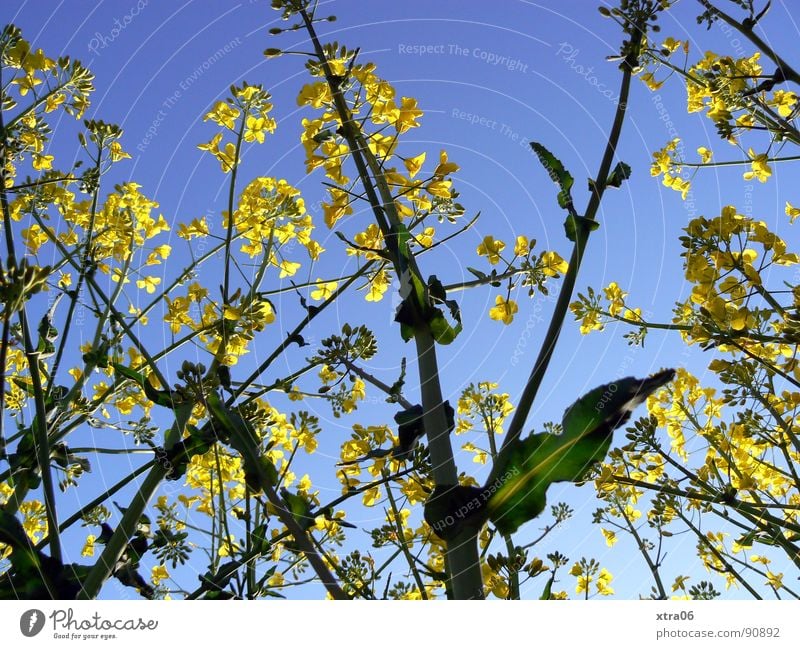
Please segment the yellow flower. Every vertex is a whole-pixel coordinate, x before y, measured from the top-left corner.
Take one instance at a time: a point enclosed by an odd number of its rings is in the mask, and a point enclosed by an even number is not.
[[[793,92],[789,91],[777,90],[774,94],[772,100],[768,102],[769,105],[777,107],[779,114],[783,117],[789,117],[792,113],[795,105],[798,99],[797,95]]]
[[[42,80],[29,73],[28,75],[14,79],[12,83],[18,85],[18,89],[21,96],[24,96],[37,85],[41,84]]]
[[[507,599],[509,592],[509,585],[503,575],[493,570],[487,563],[483,563],[481,567],[483,575],[483,579],[486,591],[491,593],[496,597],[500,599]]]
[[[344,216],[352,213],[352,209],[350,206],[350,199],[348,193],[338,188],[329,188],[329,193],[333,202],[329,203],[323,202],[321,205],[323,210],[324,220],[326,224],[329,228],[333,228],[337,221]]]
[[[96,540],[96,536],[91,534],[87,536],[86,541],[82,550],[81,555],[83,557],[90,557],[94,556],[94,545]]]
[[[167,579],[170,577],[169,573],[164,565],[159,565],[153,567],[151,571],[151,580],[154,585],[158,586],[162,581]]]
[[[422,247],[426,248],[430,247],[433,243],[433,238],[435,234],[435,229],[432,227],[427,227],[420,233],[415,235],[415,239]]]
[[[321,278],[317,278],[317,288],[311,292],[311,298],[315,300],[325,300],[329,298],[337,288],[338,282],[334,281],[328,282],[324,282]]]
[[[372,222],[364,232],[357,233],[354,237],[354,241],[360,248],[347,248],[347,254],[358,256],[364,254],[367,259],[377,259],[381,257],[375,252],[370,252],[364,249],[379,251],[384,248],[384,241],[382,233],[378,225]]]
[[[677,176],[674,176],[666,172],[661,183],[665,186],[681,193],[681,197],[685,200],[691,187],[691,181],[687,179],[683,179]]]
[[[374,487],[364,492],[363,496],[362,501],[365,506],[370,507],[380,500],[381,496],[381,491],[379,487]]]
[[[490,264],[494,265],[498,263],[501,259],[500,255],[505,246],[504,242],[494,239],[492,235],[487,235],[477,249],[478,256],[479,255],[488,257]]]
[[[299,262],[293,262],[286,260],[282,260],[278,265],[280,269],[279,279],[289,276],[294,276],[301,265]]]
[[[425,185],[425,188],[431,195],[446,199],[451,197],[451,189],[452,181],[448,180],[433,180]]]
[[[236,155],[236,146],[232,143],[226,143],[224,151],[217,151],[215,154],[220,163],[222,171],[226,173],[230,172],[238,162]]]
[[[444,150],[440,150],[440,162],[434,171],[434,175],[443,177],[459,170],[459,166],[455,163],[448,161],[448,153]]]
[[[790,217],[790,222],[793,223],[800,214],[800,208],[792,206],[787,200],[785,210],[786,215]]]
[[[276,572],[267,580],[267,585],[272,588],[279,587],[283,586],[285,581],[282,573]]]
[[[263,144],[265,136],[265,132],[274,132],[276,125],[275,121],[271,118],[265,117],[255,117],[251,115],[246,118],[246,129],[244,132],[243,137],[246,142],[251,142],[255,141]]]
[[[48,241],[48,236],[40,226],[34,223],[30,228],[22,230],[21,234],[23,240],[31,253],[36,254],[41,246]]]
[[[309,256],[312,261],[316,261],[325,249],[315,240],[309,240],[305,245],[307,252]]]
[[[324,365],[319,372],[318,375],[323,382],[327,384],[337,379],[339,375],[332,367],[328,365]]]
[[[161,283],[161,278],[153,276],[147,276],[142,279],[136,281],[137,287],[141,289],[144,288],[148,294],[152,294],[156,291],[156,287]]]
[[[177,232],[178,236],[187,240],[197,237],[203,237],[208,235],[210,231],[205,216],[198,219],[194,219],[189,225],[181,223]]]
[[[400,110],[400,114],[394,125],[399,133],[403,133],[409,129],[420,126],[416,119],[423,115],[423,111],[418,109],[416,99],[402,96]]]
[[[52,163],[55,157],[51,155],[43,155],[36,153],[33,156],[33,160],[32,165],[34,169],[39,170],[48,170],[52,169]]]
[[[627,293],[621,290],[621,289],[616,282],[611,282],[607,287],[603,289],[606,299],[609,300],[609,306],[608,310],[611,316],[615,316],[619,314],[624,307],[624,299]]]
[[[540,261],[541,267],[544,274],[551,277],[555,277],[566,272],[568,269],[568,263],[555,252],[553,251],[547,251],[542,254]]]
[[[425,161],[426,157],[426,153],[424,152],[419,155],[415,157],[404,160],[404,165],[409,173],[409,177],[412,178],[420,171]]]
[[[381,300],[383,296],[389,287],[390,279],[388,273],[384,270],[380,270],[371,280],[369,286],[369,290],[366,296],[366,301],[376,302]]]
[[[306,85],[301,89],[297,99],[298,106],[309,105],[315,108],[319,108],[326,104],[331,102],[332,99],[327,82],[324,81]]]
[[[23,529],[32,541],[37,542],[41,539],[39,535],[46,535],[48,530],[45,505],[38,500],[24,501],[20,506],[19,511],[24,515],[24,519],[22,523]]]
[[[508,326],[513,320],[514,314],[518,312],[518,307],[515,301],[510,299],[506,300],[500,294],[496,298],[496,305],[489,310],[489,315],[491,319],[501,321]]]
[[[766,572],[767,581],[765,583],[773,588],[778,589],[783,587],[783,573],[774,573],[768,569]]]
[[[45,112],[48,113],[54,111],[60,105],[65,101],[66,97],[63,93],[56,93],[58,94],[49,95],[46,100],[45,108]]]
[[[713,154],[711,150],[705,147],[698,147],[697,152],[701,157],[701,162],[704,164],[708,163],[711,159]]]
[[[197,148],[201,150],[210,152],[215,155],[219,150],[219,144],[222,139],[222,133],[217,133],[209,142],[197,145]]]
[[[592,580],[592,578],[588,575],[579,574],[577,577],[577,581],[575,590],[577,594],[588,591]]]
[[[515,255],[522,257],[526,256],[529,252],[529,241],[527,237],[523,235],[517,235],[514,251]]]
[[[615,531],[608,530],[601,528],[601,531],[605,539],[606,543],[608,547],[612,547],[617,541],[617,537]]]
[[[207,113],[204,117],[204,121],[211,120],[221,126],[224,126],[232,130],[234,129],[236,120],[240,114],[239,109],[230,105],[224,101],[219,101],[212,110]]]
[[[386,123],[391,124],[395,124],[400,116],[400,111],[393,100],[388,100],[390,101],[375,102],[371,118],[374,124],[382,124]]]
[[[159,259],[167,259],[171,252],[171,246],[167,244],[161,244],[163,245],[156,246],[148,256],[146,263],[146,265],[156,265],[161,263]]]
[[[678,590],[685,590],[685,585],[686,581],[691,577],[687,576],[679,576],[675,580],[672,586],[672,592],[676,592]]]
[[[132,157],[128,153],[123,150],[121,144],[116,141],[110,144],[109,149],[110,158],[114,162],[124,159],[129,159]]]
[[[653,91],[659,90],[663,85],[664,81],[656,81],[652,72],[646,72],[640,75],[640,80],[645,83],[650,90]]]
[[[744,173],[742,177],[746,180],[750,180],[754,178],[758,179],[760,183],[765,183],[772,173],[768,163],[768,158],[767,154],[755,154],[752,148],[749,147],[748,154],[751,159],[751,166],[752,170]]]
[[[600,572],[596,580],[596,585],[597,591],[600,595],[607,596],[614,594],[614,589],[609,585],[613,578],[613,576],[605,568],[601,568]]]

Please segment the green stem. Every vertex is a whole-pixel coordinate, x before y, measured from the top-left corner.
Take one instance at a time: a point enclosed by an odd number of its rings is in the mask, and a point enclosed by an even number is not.
[[[417,569],[404,535],[403,525],[396,502],[391,490],[391,483],[387,482],[386,489],[392,513],[392,517],[398,542],[403,554],[405,557],[422,599],[425,600],[429,599],[428,595],[421,577]],[[384,478],[388,478],[388,473],[384,467],[381,473]]]
[[[587,228],[578,228],[574,247],[554,311],[537,359],[520,398],[506,438],[503,443],[501,453],[512,445],[520,436],[554,351],[569,306],[588,237]],[[594,190],[590,198],[585,215],[586,219],[595,220],[614,158],[627,108],[632,75],[632,65],[625,65],[614,120],[597,176],[592,186]],[[641,32],[637,32],[641,40]],[[635,50],[635,44],[630,46]]]
[[[391,387],[373,375],[367,372],[348,359],[343,357],[342,362],[348,370],[359,376],[361,378],[379,389],[388,395],[393,396]],[[397,403],[406,409],[413,408],[413,404],[401,395],[397,395]]]
[[[229,187],[228,206],[228,221],[225,242],[225,261],[224,280],[222,296],[224,305],[229,305],[229,291],[230,269],[232,261],[231,254],[231,244],[233,236],[234,224],[234,206],[236,181],[239,167],[239,159],[247,115],[247,110],[243,109],[241,122],[236,141],[233,165]]]
[[[800,74],[784,60],[771,48],[750,28],[745,26],[717,7],[708,0],[697,0],[701,5],[710,10],[720,19],[738,31],[749,40],[773,61],[782,72],[784,78],[800,85]]]
[[[745,160],[737,160],[713,162],[701,163],[695,163],[681,162],[679,165],[692,168],[710,168],[732,166],[737,166],[748,165],[752,163],[753,159],[747,159]],[[769,158],[766,161],[771,163],[780,162],[795,161],[800,160],[800,154],[792,156]]]
[[[382,167],[371,153],[359,125],[354,121],[337,79],[333,74],[313,25],[313,21],[304,9],[300,13],[331,91],[335,108],[342,123],[342,130],[375,218],[383,234],[386,246],[398,276],[409,270],[413,276],[421,277],[412,254],[406,250],[400,251],[397,226],[400,222],[391,192],[386,181]],[[420,323],[413,329],[417,351],[422,395],[423,419],[429,444],[434,482],[438,485],[458,485],[458,476],[449,437],[450,432],[440,386],[434,340],[426,323]],[[461,535],[448,544],[447,561],[451,581],[449,590],[455,599],[483,599],[483,586],[478,556],[476,532]],[[407,262],[409,269],[403,268]]]
[[[39,365],[40,360],[39,353],[34,349],[31,337],[29,322],[24,305],[19,312],[20,323],[23,333],[25,353],[29,368],[29,373],[32,383],[35,412],[35,417],[31,428],[37,462],[42,481],[43,494],[48,526],[48,538],[52,537],[50,541],[52,556],[56,561],[61,562],[62,558],[60,535],[57,514],[54,484],[50,463],[50,443],[48,435],[48,427],[45,403],[45,392],[41,377]]]
[[[5,413],[5,394],[6,372],[7,353],[10,342],[10,314],[3,311],[2,318],[3,322],[2,327],[2,337],[0,340],[0,413]],[[4,427],[5,417],[0,414],[0,460],[7,459],[7,444],[4,433]]]
[[[306,315],[278,346],[241,384],[230,398],[226,401],[226,405],[231,405],[235,400],[239,396],[292,344],[308,324],[325,308],[331,304],[354,283],[358,278],[362,277],[375,262],[369,260],[359,271],[355,273],[341,286],[336,289],[320,306],[308,311]]]
[[[676,511],[677,515],[682,519],[687,526],[697,537],[700,543],[706,547],[717,559],[724,567],[724,571],[733,575],[755,599],[763,599],[760,595],[733,567],[722,554],[707,538],[705,534],[692,523],[681,511]]]
[[[91,255],[94,230],[100,187],[99,181],[93,192],[88,224],[86,230],[86,238],[84,246],[84,253],[79,265],[78,277],[75,288],[71,293],[67,315],[58,349],[51,370],[51,380],[48,386],[48,396],[56,382],[57,375],[66,346],[73,320],[74,313],[77,306],[86,276],[92,264]],[[99,174],[102,156],[103,145],[101,140],[99,144],[96,162],[94,170]],[[124,280],[120,279],[120,286]]]
[[[667,600],[667,594],[660,576],[658,564],[651,558],[644,540],[641,537],[630,519],[626,513],[624,507],[620,507],[619,510],[629,532],[634,538],[640,552],[643,556],[648,567],[654,579],[660,600]]]
[[[108,500],[113,494],[117,492],[134,479],[153,466],[154,461],[150,461],[132,472],[123,478],[114,485],[85,505],[72,515],[65,519],[60,526],[60,530],[63,532],[93,509]],[[41,543],[46,544],[48,540],[46,537]]]
[[[167,462],[155,462],[133,497],[99,559],[90,570],[77,599],[93,599],[97,598],[103,585],[111,575],[114,568],[124,552],[149,501],[173,467]],[[175,421],[164,437],[164,447],[169,449],[179,440],[190,416],[193,405],[191,403],[182,405],[175,409]]]
[[[93,599],[97,598],[103,585],[111,575],[115,565],[123,554],[145,508],[159,486],[169,472],[169,467],[164,464],[157,462],[153,466],[143,482],[137,490],[100,557],[92,568],[84,581],[82,589],[76,599]]]

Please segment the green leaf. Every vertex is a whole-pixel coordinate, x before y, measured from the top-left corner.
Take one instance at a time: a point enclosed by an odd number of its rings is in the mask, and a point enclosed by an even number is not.
[[[524,523],[538,516],[545,508],[547,488],[554,482],[566,481],[577,482],[583,479],[590,467],[605,456],[610,446],[613,431],[627,421],[632,411],[652,393],[675,377],[674,370],[668,369],[645,379],[629,377],[595,388],[573,404],[564,414],[562,421],[563,432],[559,435],[546,433],[531,435],[523,440],[518,440],[504,451],[495,465],[484,488],[488,514],[501,534],[512,534]]]
[[[0,599],[74,599],[81,587],[81,581],[86,578],[88,567],[75,564],[65,565],[34,547],[17,518],[0,508],[0,542],[11,547],[12,551],[8,559],[11,567],[0,576]]]
[[[402,395],[402,391],[405,384],[406,366],[406,358],[402,357],[401,364],[400,375],[390,388],[389,395],[386,400],[389,403],[396,403],[400,401]]]
[[[401,294],[404,298],[397,310],[395,317],[395,321],[401,324],[401,336],[406,343],[414,337],[415,325],[420,317],[427,325],[435,341],[441,344],[450,344],[462,330],[460,310],[457,301],[446,299],[446,293],[442,284],[435,276],[431,276],[427,285],[420,282],[417,276],[409,270],[401,279]],[[435,304],[442,304],[446,306],[455,324],[450,324],[442,310]]]
[[[425,434],[423,422],[423,407],[418,404],[408,409],[402,411],[395,414],[394,419],[398,426],[398,438],[397,453],[405,454],[409,452],[414,446],[419,438]]]
[[[444,304],[449,311],[451,317],[455,322],[454,326],[448,322],[441,309],[432,306],[428,309],[433,313],[428,321],[433,338],[441,344],[450,344],[462,330],[462,324],[459,305],[456,300],[447,300],[446,292],[442,284],[434,274],[428,279],[428,297],[430,305]]]
[[[555,578],[555,574],[552,574],[548,580],[539,599],[542,600],[550,600],[552,595],[552,587],[554,583]]]
[[[622,183],[630,177],[632,172],[631,167],[627,164],[623,162],[619,162],[614,168],[606,181],[606,186],[617,188],[621,187]]]
[[[426,502],[424,508],[424,516],[425,520],[437,536],[446,541],[452,540],[463,531],[469,531],[477,533],[486,521],[486,499],[483,488],[461,485],[440,485],[435,487],[431,495]]]
[[[531,147],[548,173],[551,179],[558,185],[560,190],[557,198],[559,206],[572,212],[574,210],[573,205],[573,200],[571,196],[571,189],[574,183],[574,179],[559,160],[541,144],[536,142],[530,142]]]
[[[440,309],[435,309],[433,315],[429,321],[429,325],[431,333],[435,341],[444,345],[450,344],[462,330],[462,326],[460,321],[454,326],[449,323]]]
[[[393,454],[396,458],[401,459],[408,456],[414,448],[419,439],[425,434],[424,423],[424,412],[422,406],[418,404],[395,414],[394,419],[398,426],[398,444],[393,450]],[[454,420],[455,412],[449,401],[445,401],[444,405],[448,426],[448,432],[452,431],[455,424]]]
[[[37,330],[39,335],[36,350],[40,358],[45,358],[50,356],[55,353],[55,343],[59,333],[53,324],[56,309],[60,300],[63,296],[63,293],[58,295],[51,306],[41,320]]]
[[[206,404],[213,418],[214,422],[222,428],[229,443],[241,455],[244,467],[245,480],[248,486],[256,493],[260,492],[265,484],[275,486],[278,481],[277,471],[271,461],[260,452],[260,440],[252,425],[237,412],[228,408],[222,401],[216,392],[211,392],[206,398]]]
[[[170,390],[156,390],[145,376],[138,372],[113,361],[112,365],[116,372],[140,385],[143,389],[147,398],[159,406],[173,409],[183,400]]]
[[[599,223],[592,219],[570,213],[567,217],[564,224],[565,232],[568,239],[576,243],[579,233],[583,235],[582,240],[591,232],[599,228]]]
[[[161,449],[156,451],[156,459],[168,463],[169,471],[166,477],[169,480],[178,480],[184,475],[192,457],[206,453],[213,445],[217,441],[217,437],[212,427],[209,423],[201,428],[191,425],[186,425],[185,430],[190,434],[174,444],[168,449]]]
[[[288,510],[301,526],[303,530],[307,530],[315,525],[315,520],[310,503],[305,497],[300,494],[293,494],[285,489],[281,489],[281,495],[287,506]]]

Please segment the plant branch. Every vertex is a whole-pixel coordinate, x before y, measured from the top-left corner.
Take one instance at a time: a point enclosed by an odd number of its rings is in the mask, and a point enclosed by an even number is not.
[[[501,453],[512,445],[520,436],[556,346],[569,305],[589,234],[587,228],[578,228],[572,254],[545,338],[531,373],[520,398],[506,438],[503,443]],[[607,181],[615,155],[626,113],[633,69],[631,63],[623,66],[623,75],[614,120],[597,176],[592,186],[593,190],[584,217],[595,221],[601,200],[607,186]],[[643,36],[641,32],[637,32],[639,42]],[[631,48],[636,49],[635,43]]]

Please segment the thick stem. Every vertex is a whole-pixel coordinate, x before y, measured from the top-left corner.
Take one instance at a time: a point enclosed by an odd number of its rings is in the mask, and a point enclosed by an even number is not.
[[[458,476],[450,442],[450,431],[444,406],[439,378],[434,339],[428,330],[419,328],[415,337],[418,358],[423,407],[423,420],[428,442],[434,481],[436,485],[458,485]],[[450,585],[448,589],[455,599],[483,599],[483,585],[477,545],[477,533],[465,531],[447,543],[447,562]]]
[[[299,11],[325,74],[350,152],[377,222],[383,234],[387,248],[399,277],[404,272],[404,261],[409,264],[411,272],[420,277],[413,255],[399,249],[396,227],[400,222],[388,184],[380,166],[372,155],[360,129],[353,119],[339,84],[332,73],[324,51],[313,26],[313,21],[306,11]],[[415,328],[415,341],[417,349],[422,397],[423,417],[433,468],[433,477],[436,485],[458,485],[458,476],[449,437],[450,433],[439,380],[434,340],[427,325],[421,322]],[[477,599],[483,597],[483,587],[478,554],[476,533],[467,533],[448,544],[447,559],[451,583],[448,589],[456,599]]]
[[[82,590],[77,594],[77,599],[93,599],[97,598],[103,585],[110,577],[117,563],[123,554],[145,508],[159,486],[169,472],[169,468],[166,464],[156,463],[134,495],[121,520],[108,542],[102,554],[90,571],[83,584]]]

